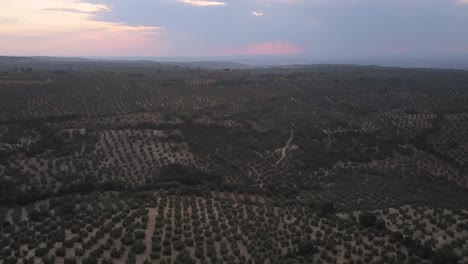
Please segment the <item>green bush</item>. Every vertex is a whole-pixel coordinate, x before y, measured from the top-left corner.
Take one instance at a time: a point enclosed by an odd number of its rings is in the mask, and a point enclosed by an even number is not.
[[[82,264],[98,264],[98,262],[96,258],[92,256],[90,256],[88,257],[83,259]]]
[[[66,253],[66,249],[64,247],[60,247],[60,248],[55,249],[55,255],[59,257],[65,257]]]
[[[297,255],[303,256],[312,255],[316,253],[317,253],[318,249],[313,241],[303,241],[299,242],[296,254]]]
[[[77,263],[76,258],[72,257],[67,257],[65,258],[64,259],[64,264],[75,264]]]
[[[385,220],[381,219],[378,219],[375,223],[375,227],[380,230],[385,230],[387,229]]]
[[[163,248],[163,252],[162,252],[165,256],[169,256],[172,255],[172,250],[171,246],[166,246]]]
[[[141,254],[145,252],[146,248],[145,244],[142,242],[138,240],[132,248],[132,251],[136,254]]]
[[[457,264],[459,260],[458,256],[449,245],[444,245],[434,253],[434,257],[433,255],[432,260],[435,264]]]
[[[372,227],[376,224],[377,218],[373,213],[367,212],[362,212],[359,216],[359,220],[362,226],[366,228]]]
[[[45,247],[40,247],[36,248],[35,252],[35,256],[38,257],[42,257],[48,254],[49,250],[49,248]]]
[[[45,264],[54,264],[55,262],[55,255],[51,255],[47,256],[43,256],[42,258],[42,262]]]
[[[110,254],[111,258],[115,258],[116,259],[120,258],[122,254],[121,253],[118,249],[114,247],[113,249],[112,247]]]
[[[3,264],[17,264],[18,260],[17,257],[13,256],[9,256],[11,257],[8,257],[3,260]]]
[[[322,217],[335,213],[335,210],[334,203],[330,201],[329,201],[321,204],[319,208],[319,216]]]

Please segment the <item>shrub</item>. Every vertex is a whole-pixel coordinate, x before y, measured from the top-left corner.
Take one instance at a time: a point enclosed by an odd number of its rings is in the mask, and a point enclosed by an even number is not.
[[[132,235],[133,234],[128,233],[124,235],[121,240],[122,244],[129,246],[127,245],[133,245],[134,243],[134,239]]]
[[[129,252],[127,259],[125,263],[128,264],[135,264],[136,262],[136,254],[133,252]]]
[[[66,248],[73,248],[75,241],[73,238],[71,239],[65,240],[64,243],[63,243]]]
[[[146,248],[145,244],[144,244],[140,241],[138,240],[133,247],[132,250],[135,254],[141,254],[145,252]]]
[[[76,264],[76,258],[72,257],[66,257],[64,260],[64,264]]]
[[[375,224],[377,220],[376,216],[373,214],[369,212],[362,212],[359,216],[359,220],[362,226],[366,228],[373,227]]]
[[[318,249],[316,247],[313,241],[302,241],[298,244],[298,248],[296,254],[301,256],[312,255],[316,253]]]
[[[376,228],[380,230],[384,230],[387,229],[385,220],[381,219],[378,219],[375,223]]]
[[[78,248],[75,248],[75,255],[78,256],[83,256],[85,252],[86,251],[82,248],[80,247],[76,247]]]
[[[87,257],[89,258],[84,258],[82,262],[82,264],[98,264],[98,262],[96,258],[92,256]]]
[[[66,253],[66,251],[64,247],[59,248],[55,249],[55,254],[60,257],[64,257]]]
[[[4,258],[6,258],[10,256],[11,256],[12,252],[10,248],[3,248],[0,253],[0,256]]]
[[[45,264],[54,264],[55,262],[55,255],[52,255],[48,256],[43,256],[42,258],[42,262]]]
[[[183,250],[178,254],[178,255],[175,261],[175,264],[194,264],[197,262],[193,259],[192,259],[190,255],[187,251]]]
[[[104,258],[101,260],[101,264],[113,264],[113,260],[112,259]]]
[[[121,253],[118,249],[114,247],[113,249],[112,247],[110,254],[111,258],[115,258],[117,259],[121,257]]]
[[[335,212],[334,202],[329,201],[321,204],[319,210],[319,216],[323,217],[330,214],[334,214]]]
[[[459,260],[459,258],[450,246],[446,245],[444,245],[434,253],[434,255],[432,259],[435,264],[457,264]]]
[[[3,260],[3,264],[17,264],[18,260],[17,257],[13,256],[11,256]]]
[[[208,174],[194,167],[186,166],[179,164],[171,164],[161,168],[159,180],[161,182],[166,182],[177,181],[185,185],[189,186],[193,186],[198,185],[204,182],[212,182],[220,184],[221,180],[221,177],[213,175]]]
[[[160,254],[161,253],[157,252],[152,251],[150,254],[150,258],[154,260],[158,259],[160,258]]]
[[[172,248],[170,246],[166,246],[163,248],[163,252],[162,252],[165,256],[169,256],[172,255]]]
[[[135,232],[135,238],[140,240],[145,238],[146,235],[145,232],[140,230],[140,231]]]
[[[34,257],[28,257],[30,258],[25,257],[24,259],[23,257],[22,263],[25,264],[34,264]]]
[[[49,248],[45,247],[40,247],[36,248],[35,252],[35,256],[38,257],[42,257],[46,255],[49,251]]]

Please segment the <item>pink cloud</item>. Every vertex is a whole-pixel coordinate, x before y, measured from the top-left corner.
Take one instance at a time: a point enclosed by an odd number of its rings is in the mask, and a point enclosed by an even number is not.
[[[112,8],[103,4],[93,4],[86,0],[16,0],[7,5],[9,19],[1,21],[0,26],[1,43],[0,48],[0,54],[9,55],[87,56],[127,55],[164,54],[162,50],[167,50],[162,34],[167,33],[164,28],[152,26],[134,26],[123,23],[97,20],[95,15],[102,12],[110,12]]]
[[[219,55],[225,56],[242,55],[294,55],[303,53],[303,49],[300,47],[290,43],[286,42],[278,41],[273,42],[267,42],[251,44],[244,46],[234,48],[230,48],[222,50]]]

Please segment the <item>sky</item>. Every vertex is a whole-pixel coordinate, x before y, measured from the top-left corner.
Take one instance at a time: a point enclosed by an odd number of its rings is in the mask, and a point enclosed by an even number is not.
[[[128,56],[195,57],[262,56],[293,56],[315,58],[349,58],[463,56],[468,55],[468,0],[0,0],[0,55],[39,56]]]

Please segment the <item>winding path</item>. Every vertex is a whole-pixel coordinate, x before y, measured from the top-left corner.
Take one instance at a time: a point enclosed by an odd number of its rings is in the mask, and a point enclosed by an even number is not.
[[[276,162],[275,167],[277,167],[286,157],[286,151],[290,149],[291,147],[292,142],[294,138],[294,130],[291,130],[290,132],[290,136],[287,142],[286,143],[285,147],[281,148],[281,152],[282,154],[280,159]]]

